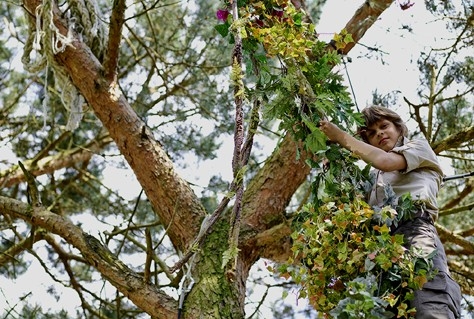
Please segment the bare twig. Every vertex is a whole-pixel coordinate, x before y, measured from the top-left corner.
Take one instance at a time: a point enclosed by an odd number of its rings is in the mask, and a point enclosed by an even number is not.
[[[114,0],[112,14],[110,20],[109,38],[108,40],[107,55],[104,64],[105,74],[105,78],[111,82],[115,82],[116,80],[118,60],[120,48],[122,29],[124,22],[124,17],[126,6],[126,0]]]

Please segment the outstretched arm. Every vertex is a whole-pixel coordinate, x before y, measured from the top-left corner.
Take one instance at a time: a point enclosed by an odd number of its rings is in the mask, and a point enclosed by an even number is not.
[[[407,164],[404,156],[393,152],[387,152],[370,144],[366,143],[355,138],[332,123],[326,120],[320,120],[320,129],[330,140],[337,143],[343,147],[359,156],[362,160],[376,168],[387,172],[389,171],[402,170],[406,169]]]

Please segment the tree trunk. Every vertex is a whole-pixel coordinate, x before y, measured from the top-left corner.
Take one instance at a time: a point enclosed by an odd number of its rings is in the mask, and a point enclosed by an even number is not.
[[[227,267],[222,267],[222,258],[223,254],[228,248],[229,224],[226,218],[221,218],[214,228],[212,233],[208,236],[200,252],[193,263],[192,276],[195,281],[193,288],[186,298],[185,309],[185,318],[190,319],[198,318],[221,319],[241,319],[245,318],[244,313],[245,285],[248,275],[249,268],[243,263],[241,258],[238,258],[236,269],[228,270]]]

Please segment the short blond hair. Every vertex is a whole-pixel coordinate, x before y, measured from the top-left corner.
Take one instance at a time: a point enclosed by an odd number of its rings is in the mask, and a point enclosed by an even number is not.
[[[367,129],[374,124],[382,120],[387,120],[393,123],[400,131],[402,135],[406,137],[408,134],[408,129],[404,122],[399,115],[395,112],[385,107],[381,106],[371,106],[362,110],[362,114],[365,121],[365,125],[358,128],[358,133],[364,141],[368,143]]]

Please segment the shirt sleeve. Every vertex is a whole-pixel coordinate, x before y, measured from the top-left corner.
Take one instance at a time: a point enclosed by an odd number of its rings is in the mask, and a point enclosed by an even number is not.
[[[420,139],[408,141],[402,145],[393,148],[391,151],[402,155],[405,157],[407,164],[407,168],[401,173],[407,173],[414,170],[421,168],[427,169],[431,169],[437,172],[442,176],[444,176],[442,169],[437,159],[436,155],[431,148],[429,144],[426,140]]]

